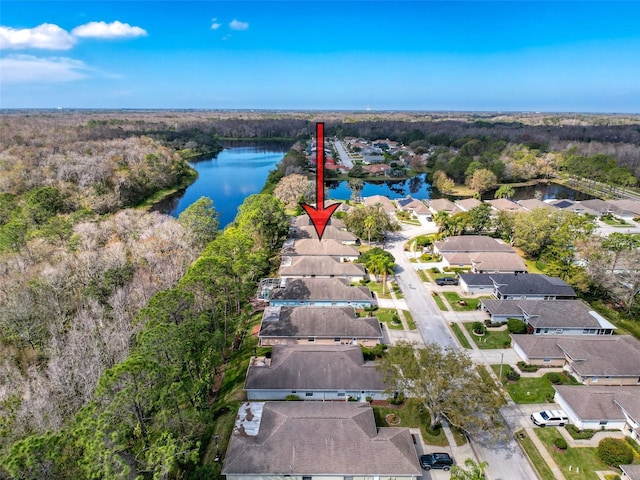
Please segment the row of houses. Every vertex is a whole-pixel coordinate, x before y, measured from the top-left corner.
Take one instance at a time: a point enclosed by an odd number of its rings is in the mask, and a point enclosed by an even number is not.
[[[298,217],[293,221],[289,239],[283,249],[283,261],[279,278],[263,282],[259,293],[267,302],[259,332],[260,345],[273,347],[268,354],[252,357],[248,366],[245,385],[248,400],[238,412],[224,462],[223,473],[229,479],[348,479],[372,477],[382,480],[401,479],[416,480],[421,474],[414,442],[408,428],[376,426],[374,415],[368,400],[381,400],[387,398],[386,387],[374,363],[365,361],[361,346],[374,346],[382,340],[381,325],[376,317],[357,315],[355,311],[376,307],[376,300],[367,287],[351,286],[349,273],[340,272],[336,266],[355,265],[347,248],[354,239],[337,233],[344,230],[340,222],[332,218],[330,227],[336,230],[329,239],[320,241],[306,227],[306,219]],[[304,263],[307,269],[302,275],[292,274],[291,267]]]

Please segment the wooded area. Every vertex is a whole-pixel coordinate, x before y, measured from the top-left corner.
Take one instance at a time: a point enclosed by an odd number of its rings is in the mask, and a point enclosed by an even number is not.
[[[194,175],[187,162],[220,151],[222,138],[304,138],[313,135],[316,120],[325,120],[327,133],[409,141],[416,151],[433,151],[424,167],[463,182],[480,171],[490,171],[498,181],[544,177],[560,169],[629,187],[631,171],[640,174],[640,119],[629,117],[510,117],[423,114],[267,113],[186,111],[116,112],[14,112],[4,113],[0,123],[0,478],[38,479],[43,478],[206,478],[212,473],[199,460],[211,434],[212,402],[222,365],[243,334],[250,311],[247,301],[255,292],[256,282],[279,264],[278,251],[289,224],[282,203],[270,194],[283,176],[308,171],[300,142],[268,177],[264,194],[246,198],[233,225],[219,233],[214,205],[201,200],[177,219],[133,208],[157,192],[190,183]],[[571,279],[577,274],[569,259],[558,255],[564,239],[580,240],[579,251],[592,255],[593,274],[604,278],[598,289],[615,291],[604,273],[635,259],[627,237],[605,244],[588,243],[588,227],[560,217],[533,225],[520,218],[503,216],[497,233],[545,261],[556,260],[560,276]],[[368,242],[379,238],[373,211],[350,221]],[[463,225],[479,232],[486,229],[486,212],[477,211]],[[291,202],[305,191],[291,186],[277,193]],[[625,306],[634,307],[630,290],[618,294]],[[551,237],[546,233],[558,230],[563,235]]]

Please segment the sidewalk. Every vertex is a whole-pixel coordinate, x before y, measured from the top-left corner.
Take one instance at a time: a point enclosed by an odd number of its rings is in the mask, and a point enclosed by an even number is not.
[[[566,477],[562,473],[560,469],[536,434],[533,428],[529,427],[524,429],[528,436],[539,452],[540,454],[551,470],[556,480],[566,480]]]

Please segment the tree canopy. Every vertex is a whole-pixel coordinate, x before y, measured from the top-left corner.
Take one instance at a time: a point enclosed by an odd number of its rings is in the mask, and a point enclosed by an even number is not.
[[[471,436],[475,436],[497,440],[504,434],[504,427],[498,409],[506,403],[494,385],[489,385],[476,373],[471,359],[463,352],[452,349],[443,349],[439,344],[429,343],[423,348],[417,348],[414,343],[400,342],[394,346],[389,348],[381,360],[379,366],[385,381],[392,385],[391,389],[403,392],[406,396],[416,398],[431,415],[431,429],[444,420]]]
[[[347,213],[345,220],[345,224],[350,231],[360,238],[378,242],[384,239],[386,232],[399,230],[400,226],[393,220],[389,216],[380,205],[371,205],[353,209]]]

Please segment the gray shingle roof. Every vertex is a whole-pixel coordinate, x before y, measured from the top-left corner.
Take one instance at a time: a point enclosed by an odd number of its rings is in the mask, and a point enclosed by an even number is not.
[[[232,434],[227,451],[222,473],[227,475],[258,474],[289,475],[378,476],[420,476],[421,472],[409,428],[376,428],[372,409],[368,404],[344,402],[264,402],[262,409],[259,430],[257,436],[248,436],[236,431]],[[243,404],[240,410],[250,408],[251,404]]]
[[[358,238],[351,233],[337,228],[331,225],[327,225],[323,233],[323,239],[336,240],[342,242],[355,242]],[[318,239],[317,233],[315,227],[310,225],[305,226],[293,227],[289,234],[289,238],[300,239]]]
[[[292,226],[296,226],[300,227],[307,226],[313,226],[309,216],[307,214],[303,214],[294,218],[292,221]],[[328,221],[328,225],[340,229],[344,229],[345,225],[343,221],[332,216]]]
[[[388,213],[394,213],[396,210],[395,206],[392,203],[386,196],[378,195],[374,195],[372,196],[364,197],[363,202],[365,205],[372,206],[380,204],[382,208],[382,210]]]
[[[632,386],[628,387],[600,386],[582,386],[558,385],[553,387],[571,407],[582,420],[597,420],[624,421],[625,417],[621,409],[614,401],[620,399],[629,398],[636,403],[640,403],[640,388]]]
[[[269,297],[273,300],[306,300],[325,301],[329,300],[338,301],[373,301],[372,295],[368,287],[358,286],[350,286],[348,279],[335,278],[331,279],[311,278],[306,278],[302,279],[290,279],[286,281],[284,288],[275,288]]]
[[[460,278],[469,286],[486,286],[491,287],[496,285],[499,292],[503,295],[550,295],[575,297],[576,294],[573,288],[560,278],[537,274],[460,274]]]
[[[615,335],[600,337],[564,337],[557,340],[558,347],[572,360],[572,366],[575,371],[582,376],[640,376],[640,341],[628,335]]]
[[[480,200],[473,198],[468,198],[464,199],[458,200],[454,204],[464,211],[469,211],[478,206],[482,203]]]
[[[289,264],[287,265],[284,258],[279,271],[281,277],[298,276],[310,276],[314,275],[323,276],[328,276],[332,275],[337,277],[362,276],[366,274],[363,266],[359,264],[348,262],[340,262],[338,258],[323,256],[295,256],[289,258]]]
[[[310,337],[333,338],[341,337],[374,338],[382,338],[381,330],[378,319],[374,317],[360,318],[356,317],[354,309],[350,307],[267,307],[264,313],[259,335],[261,337]]]
[[[484,252],[514,252],[513,248],[506,244],[488,236],[470,235],[464,236],[452,236],[443,241],[438,241],[434,243],[440,253],[448,252],[455,253]]]
[[[626,480],[640,480],[640,465],[619,465],[620,469],[628,476],[624,479]]]
[[[247,374],[245,385],[245,389],[250,390],[348,390],[384,391],[386,387],[382,380],[382,375],[377,369],[374,362],[364,362],[362,351],[359,346],[332,345],[293,345],[291,346],[277,346],[273,348],[270,364],[266,360],[264,365],[250,365]]]
[[[486,200],[486,203],[490,204],[494,208],[497,210],[511,212],[525,212],[528,210],[521,205],[511,200],[503,198],[496,199]]]
[[[309,256],[334,256],[359,257],[359,251],[355,248],[349,245],[345,245],[338,241],[333,239],[325,239],[319,240],[311,238],[304,238],[285,242],[282,251],[282,255]]]
[[[533,210],[541,208],[555,208],[551,205],[541,200],[533,198],[535,199],[528,199],[518,200],[517,203],[529,210]]]
[[[602,328],[613,329],[617,328],[598,314],[588,305],[578,300],[498,300],[487,299],[481,301],[490,314],[502,316],[511,316],[522,319],[523,313],[526,317],[526,321],[535,328],[584,328],[597,329]]]
[[[474,269],[479,271],[498,272],[526,272],[527,269],[526,265],[520,256],[514,252],[477,252],[475,253],[470,253],[469,256]]]
[[[529,359],[543,359],[547,358],[552,359],[564,359],[565,356],[561,349],[558,347],[557,342],[558,336],[547,336],[520,334],[511,334],[510,336],[515,344],[519,346]]]

